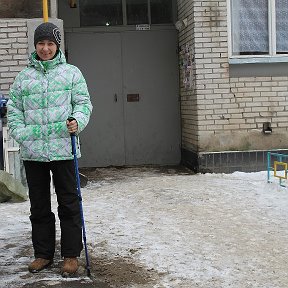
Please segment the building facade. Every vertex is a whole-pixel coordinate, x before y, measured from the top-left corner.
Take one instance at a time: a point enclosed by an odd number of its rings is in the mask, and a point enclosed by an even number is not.
[[[92,96],[95,108],[92,122],[82,143],[87,158],[83,160],[82,166],[93,166],[158,164],[162,165],[183,163],[196,171],[205,172],[259,171],[266,168],[266,152],[271,150],[284,151],[288,148],[288,100],[287,47],[285,29],[287,10],[287,0],[274,1],[218,0],[178,0],[173,11],[162,14],[154,14],[152,7],[162,2],[166,5],[169,1],[150,1],[146,13],[137,14],[148,2],[143,0],[142,7],[127,6],[131,1],[121,1],[113,16],[115,21],[108,22],[105,13],[95,18],[88,10],[78,8],[93,3],[88,1],[56,1],[50,1],[50,17],[63,19],[65,35],[65,49],[68,60],[82,69],[92,90]],[[16,74],[26,66],[29,50],[29,20],[16,18],[7,19],[2,16],[0,24],[0,89],[6,96]],[[94,43],[95,51],[87,48],[83,54],[78,52],[85,47],[89,47],[89,43]],[[87,60],[87,53],[94,52],[96,61]],[[39,17],[37,8],[34,17]],[[106,71],[105,66],[114,68]]]
[[[288,90],[287,50],[287,22],[288,1],[260,1],[230,0],[200,1],[178,0],[179,39],[180,55],[180,80],[182,143],[182,161],[197,171],[230,172],[235,171],[257,171],[266,169],[266,151],[273,150],[285,151],[288,147]]]

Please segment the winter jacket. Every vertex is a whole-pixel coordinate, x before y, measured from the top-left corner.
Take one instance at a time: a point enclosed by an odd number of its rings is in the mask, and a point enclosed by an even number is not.
[[[60,49],[58,53],[52,60],[44,61],[38,60],[36,52],[32,52],[28,67],[21,71],[17,76],[10,90],[10,98],[7,105],[8,111],[8,124],[10,135],[20,144],[20,155],[23,160],[29,160],[47,162],[52,161],[73,159],[70,136],[66,125],[66,121],[69,116],[75,118],[78,124],[78,133],[82,131],[88,123],[92,110],[92,106],[84,77],[78,68],[67,63],[64,55]],[[78,144],[77,157],[81,156]]]

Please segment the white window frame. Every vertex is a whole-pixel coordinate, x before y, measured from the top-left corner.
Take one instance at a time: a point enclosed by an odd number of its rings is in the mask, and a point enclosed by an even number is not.
[[[269,63],[284,62],[288,62],[288,54],[276,54],[276,18],[275,20],[276,14],[276,0],[268,0],[268,21],[269,25],[268,29],[269,35],[269,55],[232,55],[232,25],[231,0],[227,0],[227,11],[228,45],[228,50],[229,62],[230,64],[255,63]]]

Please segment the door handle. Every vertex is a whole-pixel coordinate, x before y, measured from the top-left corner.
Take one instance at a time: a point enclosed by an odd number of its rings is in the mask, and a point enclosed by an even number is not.
[[[114,95],[114,102],[117,102],[118,101],[118,97],[116,93]]]

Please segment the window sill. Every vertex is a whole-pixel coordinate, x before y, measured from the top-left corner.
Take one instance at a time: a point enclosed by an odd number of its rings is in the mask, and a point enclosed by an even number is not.
[[[260,57],[242,58],[230,58],[228,63],[233,65],[236,64],[251,64],[255,63],[259,64],[264,63],[262,64],[269,63],[288,63],[288,56],[268,56],[266,57]]]

